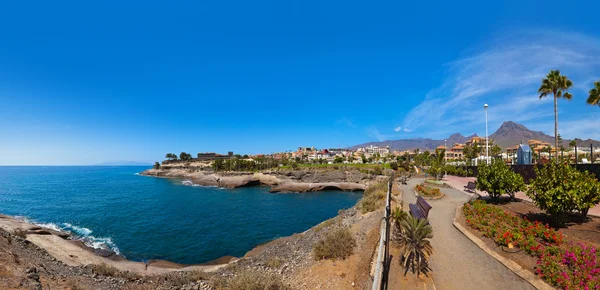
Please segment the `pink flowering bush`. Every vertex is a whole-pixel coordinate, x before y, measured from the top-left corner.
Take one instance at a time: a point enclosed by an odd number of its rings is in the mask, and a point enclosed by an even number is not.
[[[541,255],[538,264],[537,274],[550,283],[563,289],[600,289],[600,265],[598,265],[598,254],[596,248],[582,243],[571,243],[565,248],[549,248]]]
[[[481,232],[483,236],[491,238],[498,244],[505,246],[512,244],[530,255],[538,258],[536,273],[547,282],[562,289],[575,289],[600,290],[600,269],[598,253],[595,247],[580,243],[563,243],[563,236],[561,232],[537,221],[533,222],[497,207],[479,200],[464,205],[463,212],[469,226]]]

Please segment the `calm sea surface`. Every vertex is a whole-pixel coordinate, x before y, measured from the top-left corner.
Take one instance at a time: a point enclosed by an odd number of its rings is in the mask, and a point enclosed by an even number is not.
[[[133,260],[164,259],[181,263],[203,263],[226,255],[241,256],[256,246],[276,238],[300,232],[336,215],[339,210],[353,206],[362,194],[337,191],[300,194],[270,194],[267,187],[249,187],[230,190],[212,187],[185,186],[181,181],[135,175],[148,167],[121,166],[117,167],[99,166],[95,167],[0,167],[0,213],[22,217],[36,223],[69,231],[81,238],[89,245],[100,248],[109,248]]]

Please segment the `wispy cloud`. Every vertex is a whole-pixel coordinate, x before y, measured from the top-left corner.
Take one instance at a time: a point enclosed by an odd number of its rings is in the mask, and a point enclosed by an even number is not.
[[[591,77],[600,75],[600,40],[581,34],[537,31],[517,34],[497,40],[487,44],[472,55],[450,62],[446,66],[446,79],[436,88],[431,90],[420,104],[415,107],[403,118],[402,127],[432,132],[434,127],[438,134],[448,134],[458,132],[480,131],[485,121],[484,102],[490,105],[488,113],[490,129],[507,120],[519,122],[552,122],[553,114],[553,103],[550,99],[539,100],[537,92],[541,79],[552,69],[559,69],[573,80],[576,86],[573,90],[579,90],[575,95],[581,107],[585,107],[581,91],[585,90]]]
[[[399,126],[395,128],[394,129],[395,132],[400,132],[402,129],[403,128]]]
[[[368,127],[366,130],[367,135],[372,138],[377,140],[378,141],[385,141],[387,138],[387,136],[381,133],[380,132],[376,127]]]

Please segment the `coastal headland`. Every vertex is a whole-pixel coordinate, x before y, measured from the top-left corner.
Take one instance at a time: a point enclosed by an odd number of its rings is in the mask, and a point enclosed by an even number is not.
[[[197,171],[176,168],[170,168],[166,169],[150,169],[139,173],[143,175],[156,177],[173,178],[187,180],[192,184],[203,186],[214,186],[226,188],[237,188],[247,186],[267,186],[271,187],[270,192],[311,192],[325,190],[361,191],[365,189],[367,184],[373,179],[373,175],[356,170],[350,170],[346,171],[338,170],[320,170],[316,169],[310,170],[299,170],[267,171],[255,173],[233,172],[229,173],[225,172],[213,173],[215,172]]]

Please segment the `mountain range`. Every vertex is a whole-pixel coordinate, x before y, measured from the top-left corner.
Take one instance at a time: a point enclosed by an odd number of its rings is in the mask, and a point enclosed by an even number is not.
[[[507,148],[518,144],[525,143],[530,140],[537,140],[554,144],[554,137],[546,134],[540,131],[533,131],[522,125],[511,121],[505,121],[498,130],[489,136],[491,140],[505,150]],[[396,150],[400,151],[417,149],[434,151],[437,146],[444,145],[444,140],[438,140],[427,138],[413,138],[411,139],[388,140],[379,142],[370,142],[353,146],[353,149],[372,145],[377,146],[390,146],[390,150]],[[474,134],[466,137],[459,133],[456,133],[446,138],[446,145],[449,147],[456,143],[464,143],[473,137],[478,135]],[[577,146],[590,146],[591,143],[595,147],[600,146],[600,141],[590,139],[584,140],[575,138]],[[569,142],[572,140],[563,139],[562,144],[565,148],[569,148]]]

